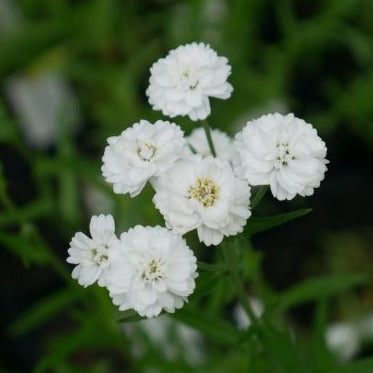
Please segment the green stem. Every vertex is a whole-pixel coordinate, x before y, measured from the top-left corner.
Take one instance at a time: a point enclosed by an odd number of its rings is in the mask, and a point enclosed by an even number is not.
[[[251,210],[253,210],[259,203],[264,196],[268,189],[269,188],[268,185],[263,185],[265,186],[261,186],[258,191],[253,198],[250,205],[251,205]]]
[[[253,326],[255,327],[259,325],[259,321],[255,313],[252,308],[250,303],[248,299],[248,295],[246,293],[241,279],[239,273],[236,247],[234,246],[229,247],[224,243],[223,248],[224,255],[229,269],[231,273],[231,278],[239,299],[241,304],[251,321]]]
[[[220,271],[224,270],[224,267],[222,265],[216,264],[212,264],[200,261],[198,261],[197,264],[198,264],[198,268],[202,270],[214,272]]]
[[[207,140],[211,153],[215,158],[217,155],[213,142],[212,138],[211,131],[210,127],[206,119],[202,121],[203,126],[206,136]]]

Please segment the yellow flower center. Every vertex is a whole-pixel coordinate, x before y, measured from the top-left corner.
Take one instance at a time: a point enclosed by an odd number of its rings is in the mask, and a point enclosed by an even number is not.
[[[190,199],[194,199],[200,202],[205,207],[209,207],[213,205],[218,197],[219,188],[210,178],[204,177],[199,177],[194,185],[190,186],[188,193]]]

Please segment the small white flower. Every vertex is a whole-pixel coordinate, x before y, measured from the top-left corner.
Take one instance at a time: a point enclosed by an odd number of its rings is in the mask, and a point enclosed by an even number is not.
[[[149,318],[158,316],[162,310],[173,313],[177,309],[181,308],[189,295],[194,291],[197,274],[196,258],[182,237],[165,228],[136,226],[136,227],[121,235],[120,240],[116,246],[116,250],[111,251],[110,260],[112,264],[108,286],[114,304],[119,305],[120,310],[134,309],[141,315]]]
[[[283,115],[277,113],[263,116],[247,123],[246,127],[236,135],[235,145],[240,157],[240,164],[236,169],[237,174],[247,179],[250,185],[270,185],[272,193],[279,200],[291,200],[298,194],[302,196],[308,196],[313,194],[315,188],[319,187],[327,169],[326,164],[329,162],[325,159],[327,150],[325,144],[317,134],[316,129],[301,119],[296,118],[293,114]]]
[[[33,147],[37,148],[44,149],[56,143],[59,137],[60,132],[63,127],[67,134],[74,133],[79,127],[79,110],[75,96],[64,76],[51,71],[41,71],[35,74],[17,74],[9,78],[6,82],[6,88],[10,103],[19,119],[19,124],[27,142]],[[0,33],[2,23],[0,19]],[[0,18],[2,10],[0,8]]]
[[[141,120],[140,122],[127,129],[119,136],[108,138],[108,145],[105,150],[103,161],[102,172],[107,182],[113,184],[113,189],[116,194],[124,194],[128,193],[133,197],[139,194],[148,180],[152,182],[170,167],[182,154],[185,144],[182,131],[179,126],[169,122],[159,120],[153,124],[145,120]]]
[[[218,158],[208,157],[203,159],[196,155],[188,159],[182,160],[176,163],[159,181],[153,201],[165,218],[166,226],[181,234],[197,228],[199,239],[207,245],[218,245],[225,236],[235,235],[243,231],[244,226],[251,213],[249,209],[250,188],[245,181],[235,176],[229,162]]]
[[[360,320],[357,326],[359,333],[360,337],[363,341],[370,342],[373,340],[373,313],[370,313]]]
[[[222,99],[226,99],[230,97],[233,87],[226,81],[231,72],[231,68],[228,64],[227,58],[218,56],[215,51],[211,49],[209,45],[194,42],[190,44],[184,45],[170,51],[168,55],[154,63],[150,70],[151,75],[146,93],[154,110],[161,110],[163,114],[172,117],[179,116],[189,116],[193,121],[204,119],[210,114],[210,108],[209,97],[214,97]]]
[[[149,342],[157,352],[160,358],[165,358],[170,361],[175,361],[175,360],[187,362],[188,365],[193,366],[199,365],[205,359],[203,337],[199,332],[192,328],[177,321],[168,314],[163,314],[156,318],[142,320],[136,323],[127,323],[123,324],[124,331],[131,340],[131,349],[137,357],[144,357],[148,351]],[[146,337],[144,342],[144,334]],[[176,338],[177,343],[174,342]]]
[[[249,328],[250,327],[252,322],[248,315],[241,305],[242,304],[237,304],[233,311],[234,313],[234,318],[236,322],[237,326],[240,330],[244,330]],[[255,297],[250,297],[249,302],[252,308],[255,315],[259,318],[263,315],[264,308],[263,304],[261,300]]]
[[[237,153],[233,144],[233,140],[224,132],[220,130],[216,129],[212,129],[211,132],[212,140],[218,157],[230,161],[233,165],[237,158]],[[208,156],[212,156],[207,140],[205,132],[203,128],[196,128],[186,139],[187,145],[185,148],[184,157],[188,157],[193,154],[197,154],[204,158]]]
[[[72,273],[72,277],[77,280],[80,285],[86,287],[97,281],[100,286],[105,286],[110,268],[109,258],[109,254],[113,246],[118,240],[115,234],[114,218],[110,215],[100,215],[98,216],[92,216],[90,223],[90,230],[91,238],[80,232],[76,233],[72,239],[68,250],[69,256],[67,262],[76,265]]]
[[[348,361],[356,355],[360,348],[360,341],[359,332],[356,327],[351,324],[344,322],[339,322],[329,325],[326,331],[326,345],[334,355],[335,354],[338,359],[342,361]]]

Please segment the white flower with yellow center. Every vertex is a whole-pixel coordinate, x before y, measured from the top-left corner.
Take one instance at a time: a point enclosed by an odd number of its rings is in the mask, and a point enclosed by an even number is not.
[[[325,159],[327,151],[325,144],[312,126],[301,119],[296,118],[293,114],[283,115],[277,113],[263,116],[255,120],[249,121],[242,131],[236,135],[235,144],[240,160],[240,165],[236,167],[237,174],[247,179],[250,185],[270,185],[272,193],[279,200],[291,200],[298,194],[302,196],[312,195],[315,188],[319,187],[327,169],[326,164],[329,162]]]
[[[247,220],[251,214],[249,207],[250,189],[245,180],[237,178],[234,174],[229,162],[218,158],[209,157],[203,158],[196,155],[188,159],[179,161],[160,178],[153,201],[164,217],[166,222],[166,226],[181,234],[197,229],[200,241],[208,245],[218,245],[222,240],[224,236],[230,236],[242,232]]]
[[[183,136],[183,132],[178,126],[173,123],[159,120],[153,124],[145,120],[141,120],[140,122],[127,129],[119,136],[108,138],[108,145],[105,150],[103,161],[102,172],[107,182],[113,184],[114,193],[123,194],[129,193],[133,197],[139,194],[148,180],[152,182],[169,168],[175,161],[181,157],[185,143]]]
[[[189,295],[194,291],[197,274],[196,258],[181,236],[165,228],[136,226],[136,227],[121,235],[120,240],[111,253],[110,260],[112,264],[108,286],[114,304],[119,306],[120,310],[133,309],[141,315],[149,318],[158,316],[162,310],[172,313],[177,309],[181,308]]]
[[[204,158],[208,156],[212,156],[207,140],[205,132],[203,128],[195,128],[189,136],[186,137],[186,142],[187,144],[185,148],[184,157],[186,158],[193,154],[197,154]],[[216,152],[220,158],[230,161],[233,165],[237,158],[237,154],[233,145],[233,139],[224,132],[218,129],[211,129],[211,135],[212,139]]]
[[[92,216],[90,224],[90,230],[91,238],[80,232],[76,233],[72,239],[68,250],[69,256],[67,262],[76,265],[72,273],[72,277],[77,280],[80,285],[86,287],[97,281],[100,286],[106,286],[108,275],[110,270],[109,253],[118,239],[115,234],[114,218],[110,215],[100,215],[98,216]]]
[[[231,68],[228,62],[227,58],[218,56],[216,52],[209,47],[206,43],[193,43],[184,45],[170,51],[166,57],[160,59],[154,63],[150,70],[151,75],[146,93],[154,110],[161,110],[163,114],[171,117],[180,116],[189,116],[193,121],[204,119],[210,114],[210,108],[209,97],[224,99],[230,98],[233,87],[226,81],[231,72]]]

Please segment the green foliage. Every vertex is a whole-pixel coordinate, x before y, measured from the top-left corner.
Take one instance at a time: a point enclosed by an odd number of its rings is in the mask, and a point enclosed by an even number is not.
[[[322,277],[309,279],[295,285],[290,289],[280,295],[278,307],[284,309],[298,305],[313,300],[320,299],[332,296],[337,293],[343,291],[371,282],[372,280],[370,276],[362,274],[351,274],[346,273],[342,274],[334,274]]]
[[[303,216],[311,212],[313,209],[302,209],[300,210],[294,211],[287,213],[269,217],[252,217],[249,221],[245,228],[245,233],[249,235],[253,235],[260,232],[266,231],[270,229],[281,225]]]
[[[165,224],[151,204],[152,191],[149,187],[137,199],[115,195],[103,181],[100,171],[102,153],[108,136],[116,135],[140,118],[161,119],[161,113],[152,111],[144,96],[151,64],[176,45],[195,40],[207,41],[231,62],[234,93],[230,101],[213,100],[210,125],[232,134],[248,119],[270,111],[293,111],[315,125],[320,133],[331,140],[330,149],[337,147],[335,137],[348,130],[362,146],[373,147],[373,48],[373,2],[364,0],[286,1],[260,0],[148,0],[38,1],[20,0],[13,3],[20,16],[15,27],[5,29],[0,16],[0,75],[4,88],[0,103],[0,251],[5,277],[11,277],[4,294],[13,293],[17,310],[2,303],[8,317],[4,329],[10,345],[29,336],[35,344],[34,355],[25,371],[44,372],[151,372],[354,373],[372,373],[373,359],[366,357],[341,365],[325,346],[325,329],[329,323],[346,315],[355,320],[371,308],[371,227],[353,228],[347,232],[326,231],[312,233],[319,245],[312,254],[313,262],[305,256],[303,268],[295,268],[290,286],[279,291],[264,269],[265,255],[259,237],[273,234],[272,228],[284,226],[298,236],[291,221],[303,218],[312,211],[301,203],[285,204],[279,215],[268,208],[269,192],[261,188],[252,200],[252,206],[261,210],[251,218],[239,240],[227,240],[217,249],[203,249],[192,235],[186,238],[200,259],[196,290],[185,307],[169,317],[178,326],[187,326],[200,334],[201,346],[196,347],[204,358],[189,358],[174,327],[167,335],[168,344],[152,340],[140,327],[141,317],[131,310],[120,313],[103,290],[95,286],[82,290],[70,277],[71,268],[65,262],[69,241],[75,231],[88,231],[87,222],[98,206],[98,201],[87,202],[88,191],[93,190],[112,204],[118,232],[137,224]],[[53,142],[46,148],[32,146],[7,92],[10,79],[16,75],[36,81],[48,73],[57,74],[67,82],[77,103],[81,123],[72,129],[61,119]],[[238,330],[233,314],[238,301],[252,318],[252,325],[246,330]],[[296,307],[310,306],[314,316],[304,325],[293,322],[292,313]],[[264,315],[256,317],[247,298],[250,293],[264,301]],[[196,126],[183,117],[176,120],[188,134]],[[145,333],[139,344],[135,338]],[[273,250],[282,243],[272,242]],[[271,270],[282,264],[272,263]]]

